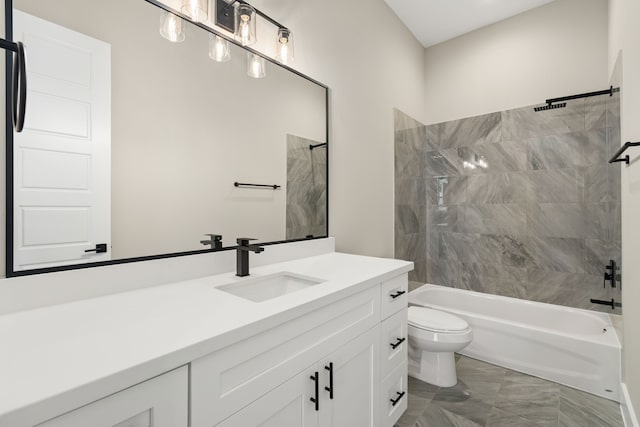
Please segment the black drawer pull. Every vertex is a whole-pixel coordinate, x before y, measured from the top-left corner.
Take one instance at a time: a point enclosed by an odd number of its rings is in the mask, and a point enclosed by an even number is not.
[[[392,406],[396,406],[405,394],[405,392],[397,392],[398,397],[394,400],[395,399],[390,399]]]
[[[329,395],[330,399],[333,399],[333,388],[334,390],[333,381],[333,364],[331,361],[328,366],[325,366],[325,370],[329,370],[329,386],[324,389],[329,392]]]
[[[406,293],[406,291],[399,291],[394,294],[390,294],[390,297],[393,299],[395,299]]]
[[[107,251],[107,244],[103,243],[99,244],[96,244],[95,248],[94,249],[90,249],[83,251],[86,253],[92,252],[99,253],[106,253]]]
[[[404,338],[398,338],[396,342],[397,343],[390,343],[390,345],[392,348],[394,350],[402,344],[406,339],[406,338],[402,337]]]
[[[315,410],[319,412],[319,373],[316,371],[314,375],[310,376],[310,379],[315,383],[314,385],[314,389],[315,397],[311,397],[309,400],[315,404]]]

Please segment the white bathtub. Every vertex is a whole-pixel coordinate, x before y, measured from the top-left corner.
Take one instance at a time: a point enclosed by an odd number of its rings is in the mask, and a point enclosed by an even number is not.
[[[426,285],[409,293],[409,304],[428,307],[449,312],[467,320],[473,329],[474,339],[461,353],[467,356],[543,378],[595,394],[616,401],[620,401],[621,363],[621,346],[608,314],[475,292],[432,285]]]

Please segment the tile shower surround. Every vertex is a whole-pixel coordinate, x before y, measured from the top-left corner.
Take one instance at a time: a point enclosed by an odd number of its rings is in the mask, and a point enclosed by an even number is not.
[[[620,289],[603,288],[604,265],[611,259],[621,263],[620,165],[607,162],[620,145],[619,93],[613,97],[603,96],[567,102],[567,108],[535,113],[532,106],[427,126],[422,125],[399,111],[395,111],[395,257],[414,261],[416,267],[409,280],[574,307],[613,312],[609,307],[590,304],[589,298],[620,300]]]
[[[316,236],[323,236],[327,235],[326,224],[326,180],[327,152],[326,148],[320,147],[310,150],[308,146],[320,144],[320,142],[292,135],[287,135],[287,170],[286,203],[286,239],[293,239],[304,238],[310,235]]]

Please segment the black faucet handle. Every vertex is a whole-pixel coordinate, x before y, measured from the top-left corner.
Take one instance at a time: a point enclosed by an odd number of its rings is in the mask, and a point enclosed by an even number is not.
[[[241,238],[237,238],[237,241],[238,245],[246,246],[250,244],[249,243],[250,241],[259,240],[255,238],[249,238],[243,237]]]
[[[222,241],[223,236],[222,235],[214,234],[205,234],[203,235],[208,236],[212,239],[211,240],[215,242]]]
[[[251,251],[255,253],[259,253],[264,252],[264,248],[261,246],[257,244],[253,244],[255,245],[249,245],[248,248]]]

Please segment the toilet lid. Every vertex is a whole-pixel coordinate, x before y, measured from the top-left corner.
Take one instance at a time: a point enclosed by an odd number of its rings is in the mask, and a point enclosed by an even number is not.
[[[463,332],[469,328],[468,322],[458,317],[448,313],[424,307],[412,306],[408,308],[408,324],[417,328],[437,332]]]

